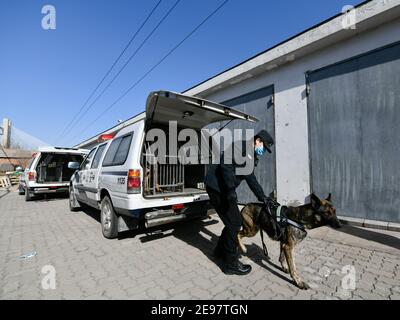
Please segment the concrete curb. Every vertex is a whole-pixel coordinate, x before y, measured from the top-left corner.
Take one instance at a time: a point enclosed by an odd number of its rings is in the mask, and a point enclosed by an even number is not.
[[[390,231],[400,232],[400,223],[388,222],[373,220],[366,219],[362,218],[357,218],[342,216],[338,216],[338,218],[343,224],[348,225],[373,229],[385,230]],[[239,204],[239,210],[242,210],[244,206]]]
[[[367,228],[392,231],[400,232],[400,225],[399,223],[389,222],[380,221],[361,218],[355,218],[342,216],[338,216],[338,218],[343,224],[348,225]]]

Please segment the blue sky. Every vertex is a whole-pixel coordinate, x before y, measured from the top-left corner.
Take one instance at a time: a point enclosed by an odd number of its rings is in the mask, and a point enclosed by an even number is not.
[[[277,1],[255,0],[231,0],[215,15],[123,99],[93,125],[88,127],[91,122],[156,63],[223,1],[219,0],[182,0],[134,58],[113,84],[74,128],[58,139],[63,130],[80,108],[158,0],[139,1],[133,0],[48,0],[44,1],[28,0],[1,0],[0,5],[0,119],[8,116],[16,127],[50,144],[70,146],[116,124],[119,119],[124,120],[144,110],[147,94],[151,91],[163,89],[180,92],[340,12],[345,5],[355,5],[363,1],[349,0],[283,0]],[[122,58],[112,75],[118,70],[176,0],[163,0],[153,15]],[[44,30],[41,26],[43,5],[52,4],[56,10],[56,30]]]

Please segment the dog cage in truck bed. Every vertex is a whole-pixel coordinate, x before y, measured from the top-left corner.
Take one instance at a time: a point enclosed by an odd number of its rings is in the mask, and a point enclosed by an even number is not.
[[[151,151],[148,144],[142,155],[142,164],[144,172],[143,191],[144,196],[149,198],[167,196],[176,196],[200,194],[205,192],[204,180],[205,176],[205,165],[200,163],[198,164],[185,163],[184,155],[164,155],[160,156]]]
[[[144,191],[145,195],[149,196],[153,195],[154,196],[166,193],[184,193],[184,166],[179,156],[171,156],[167,155],[162,157],[158,157],[151,153],[146,152],[144,155],[144,166],[145,170],[144,177]]]

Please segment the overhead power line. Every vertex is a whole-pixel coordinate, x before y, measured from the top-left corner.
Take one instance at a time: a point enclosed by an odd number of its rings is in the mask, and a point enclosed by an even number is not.
[[[129,47],[150,18],[161,3],[164,0],[159,0],[133,35],[124,48],[100,81],[95,88],[91,93],[79,110],[57,138],[56,141],[59,141],[60,138],[64,136],[64,135],[80,114],[88,103],[95,93],[105,80],[114,68]]]
[[[225,0],[199,24],[188,34],[176,45],[153,66],[144,74],[131,86],[111,104],[107,108],[103,110],[101,114],[96,118],[82,131],[77,135],[72,139],[74,139],[83,134],[89,128],[95,123],[106,113],[110,110],[120,101],[132,90],[142,81],[155,69],[166,59],[184,43],[188,39],[204,24],[213,16],[223,7],[229,2],[229,0]]]
[[[112,84],[121,73],[127,66],[136,55],[139,51],[155,32],[160,26],[163,22],[171,13],[179,3],[182,0],[177,0],[174,4],[167,12],[149,34],[142,42],[139,46],[120,69],[114,76],[111,80],[104,88],[100,93],[92,102],[86,109],[79,118],[70,128],[71,129],[76,126],[83,117],[93,106],[96,103]]]

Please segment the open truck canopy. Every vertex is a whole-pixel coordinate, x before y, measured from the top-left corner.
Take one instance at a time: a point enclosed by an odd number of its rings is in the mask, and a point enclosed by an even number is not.
[[[154,123],[167,123],[170,121],[178,121],[178,127],[186,127],[196,129],[200,129],[212,123],[223,121],[238,119],[257,123],[258,119],[252,116],[226,106],[196,97],[188,96],[173,92],[165,91],[157,91],[149,94],[146,105],[146,118]]]

